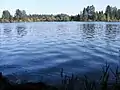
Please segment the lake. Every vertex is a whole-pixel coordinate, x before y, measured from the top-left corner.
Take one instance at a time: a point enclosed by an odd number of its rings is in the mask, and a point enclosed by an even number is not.
[[[113,66],[114,67],[119,64],[120,58],[120,23],[116,22],[36,22],[34,23],[1,23],[0,26],[0,71],[6,76],[12,80],[16,80],[17,79],[33,81],[43,80],[51,82],[56,80],[59,79],[60,75],[60,69],[63,68],[65,72],[65,73],[69,75],[73,73],[76,74],[81,74],[81,75],[93,72],[94,76],[93,77],[98,74],[99,69],[107,62]]]

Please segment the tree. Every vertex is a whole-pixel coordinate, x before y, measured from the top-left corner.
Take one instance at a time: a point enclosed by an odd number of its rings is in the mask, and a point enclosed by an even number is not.
[[[108,21],[108,19],[112,19],[112,7],[108,5],[106,8],[105,14],[107,19]]]
[[[80,15],[79,16],[81,22],[83,18],[83,13],[84,12],[80,11]]]
[[[120,9],[118,9],[117,12],[117,17],[116,15],[118,21],[119,19],[120,21]]]
[[[68,15],[65,15],[64,17],[64,21],[70,21],[70,19]]]
[[[23,21],[26,21],[27,19],[27,15],[25,10],[20,11],[22,12],[22,16],[21,17]]]
[[[99,14],[96,10],[94,17],[94,20],[97,21],[98,21],[98,18]]]
[[[15,15],[16,18],[20,19],[22,16],[22,11],[18,9],[17,8]]]
[[[27,16],[26,11],[25,10],[21,10],[17,9],[15,14],[14,17],[16,19],[19,21],[21,20],[25,21],[24,20]]]
[[[107,14],[106,19],[108,21],[110,21],[110,16],[111,15]]]
[[[90,20],[94,20],[95,16],[95,8],[92,4],[92,6],[88,6],[86,9],[88,14],[88,19]]]
[[[115,20],[116,20],[117,16],[117,9],[118,8],[114,7],[112,9],[111,15],[112,13],[112,18],[110,19]]]
[[[80,21],[80,15],[79,14],[74,17],[74,21]]]
[[[7,19],[8,20],[12,17],[9,11],[8,10],[4,10],[2,16],[3,19]]]
[[[101,21],[105,21],[106,19],[105,15],[104,15],[103,11],[99,11],[98,16],[98,20]]]
[[[83,10],[83,21],[87,21],[88,19],[88,13],[85,7]]]
[[[4,10],[2,14],[2,19],[1,17],[0,22],[17,22],[21,21],[26,22],[26,21],[31,22],[46,21],[120,21],[120,9],[115,8],[117,7],[111,7],[109,4],[106,8],[105,13],[102,11],[96,11],[95,13],[95,8],[92,4],[92,6],[88,6],[81,11],[80,13],[76,15],[72,15],[70,16],[66,14],[49,15],[44,15],[42,14],[38,15],[40,14],[27,15],[25,10],[23,10],[17,9],[13,18],[8,10]]]
[[[20,12],[22,12],[22,16],[20,17],[24,18],[27,17],[26,11],[24,10],[22,11]]]

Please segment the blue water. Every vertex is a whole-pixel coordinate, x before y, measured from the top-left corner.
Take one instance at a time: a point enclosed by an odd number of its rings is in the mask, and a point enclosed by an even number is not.
[[[112,22],[113,23],[99,22],[40,22],[36,23],[13,23],[7,24],[9,23],[0,24],[0,71],[5,75],[14,80],[14,79],[29,80],[41,80],[41,78],[43,78],[47,80],[53,80],[57,79],[60,75],[60,69],[63,68],[66,74],[72,74],[70,73],[80,74],[84,74],[89,72],[93,72],[97,74],[98,69],[103,65],[106,61],[114,66],[118,65],[120,60],[120,23],[116,23]],[[53,77],[55,78],[50,78]]]

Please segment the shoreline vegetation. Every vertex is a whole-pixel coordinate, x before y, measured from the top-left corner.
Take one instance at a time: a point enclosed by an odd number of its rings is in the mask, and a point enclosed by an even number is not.
[[[99,21],[114,22],[119,22],[120,20],[120,9],[117,9],[117,7],[113,7],[109,5],[106,7],[105,11],[96,11],[94,6],[92,5],[93,6],[88,6],[81,11],[80,12],[79,14],[75,15],[60,14],[54,15],[53,14],[49,15],[44,15],[34,14],[30,15],[32,14],[27,15],[25,10],[23,10],[17,9],[14,15],[12,16],[8,10],[4,10],[2,14],[2,18],[1,16],[0,21],[2,23],[7,23],[22,22],[42,22],[47,21],[51,22],[58,21],[62,22],[63,21]]]
[[[115,70],[115,71],[110,67],[111,66],[106,63],[102,68],[101,73],[101,77],[99,79],[95,80],[93,80],[89,77],[85,75],[82,77],[72,74],[71,76],[65,75],[64,71],[63,70],[62,68],[60,74],[61,80],[61,84],[59,85],[48,85],[42,82],[30,83],[31,82],[27,83],[19,83],[21,84],[11,82],[0,73],[0,90],[120,90],[120,73],[119,69],[120,69],[118,65]]]

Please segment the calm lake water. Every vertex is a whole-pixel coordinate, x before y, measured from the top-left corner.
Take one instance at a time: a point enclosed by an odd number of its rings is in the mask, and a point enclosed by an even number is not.
[[[106,61],[114,66],[118,65],[120,60],[120,23],[116,23],[112,22],[111,23],[101,22],[40,22],[36,23],[15,23],[7,24],[9,23],[0,24],[0,71],[11,79],[13,80],[17,79],[33,81],[38,80],[44,79],[45,80],[53,80],[53,81],[59,78],[60,74],[60,69],[63,68],[66,74],[72,74],[70,73],[79,74],[84,74],[88,73],[93,72],[97,75],[98,71],[101,67]]]

